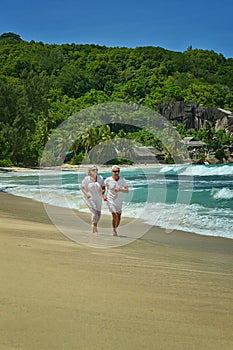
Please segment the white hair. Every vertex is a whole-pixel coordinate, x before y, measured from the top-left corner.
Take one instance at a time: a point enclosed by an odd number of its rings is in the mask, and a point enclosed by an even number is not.
[[[112,171],[113,170],[116,168],[120,170],[120,167],[117,165],[113,165],[112,167]]]

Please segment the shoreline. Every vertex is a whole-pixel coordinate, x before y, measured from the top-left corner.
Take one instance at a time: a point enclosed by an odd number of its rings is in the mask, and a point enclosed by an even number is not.
[[[61,167],[57,167],[46,169],[19,168],[16,167],[7,169],[9,169],[5,171],[15,172],[19,174],[19,175],[23,172],[28,172],[28,176],[29,175],[34,173],[35,175],[40,173],[43,174],[43,172],[47,173],[48,171],[52,173],[57,173],[59,170],[62,173],[67,171],[67,175],[70,172],[87,172],[87,165],[78,165],[72,166],[68,164],[65,164]],[[170,231],[178,230],[189,233],[206,237],[219,237],[231,240],[233,239],[231,236],[231,232],[225,233],[221,228],[213,230],[214,235],[209,233],[208,229],[200,230],[195,229],[195,224],[187,228],[187,231],[181,227],[168,229],[166,227],[166,222],[161,222],[161,226],[152,226],[154,227],[163,229],[165,231]],[[151,168],[151,163],[150,165],[138,164],[136,168],[134,165],[127,165],[124,167],[122,167],[122,170],[130,171],[140,167],[146,169]],[[109,166],[99,167],[100,172],[103,171],[103,177],[105,172],[111,171],[111,168]],[[128,216],[129,219],[134,219],[135,214],[130,212],[129,211]],[[159,169],[165,165],[163,164],[157,164],[153,166]],[[62,208],[68,208],[61,203],[57,203],[59,205],[63,205]],[[3,186],[0,191],[7,193],[5,191]],[[12,195],[19,196],[18,194],[11,193]],[[31,200],[40,201],[35,199],[31,198]],[[28,197],[20,197],[23,198],[30,198]],[[48,205],[46,202],[44,205]],[[146,221],[144,221],[144,222],[146,226]],[[150,226],[149,222],[147,226]],[[1,173],[1,168],[0,169],[0,175]],[[8,190],[11,192],[13,191]],[[221,233],[218,235],[216,234]]]
[[[165,243],[172,242],[179,245],[183,240],[184,242],[189,241],[195,242],[195,240],[203,243],[203,248],[208,247],[208,241],[214,243],[219,242],[215,249],[220,248],[222,251],[221,243],[223,244],[226,253],[233,254],[233,241],[231,238],[219,236],[213,236],[200,234],[188,231],[180,230],[175,229],[168,233],[167,234],[166,229],[159,226],[152,226],[146,223],[144,223],[142,219],[128,217],[123,215],[121,222],[121,226],[126,226],[126,230],[131,222],[141,223],[147,228],[145,234],[134,240],[147,240],[153,244],[153,232],[157,231],[156,239],[161,243]],[[43,218],[47,218],[46,222],[49,223],[55,227],[50,218],[45,207],[53,208],[62,215],[63,210],[66,209],[76,213],[86,224],[91,226],[90,222],[91,220],[91,214],[88,212],[83,212],[69,208],[56,206],[45,203],[29,198],[19,196],[2,191],[0,191],[0,212],[11,213],[12,208],[3,204],[7,200],[18,204],[17,211],[19,217],[31,221],[38,220],[35,216],[30,217],[21,205],[22,202],[28,205],[32,211],[34,207],[36,212],[38,206],[43,213]],[[102,213],[99,227],[104,228],[109,225],[109,232],[111,232],[111,215],[103,214]],[[60,234],[69,240],[63,233]],[[15,214],[11,217],[14,218]]]
[[[49,171],[53,172],[57,172],[58,170],[62,172],[65,171],[69,172],[69,171],[73,172],[78,171],[83,171],[87,172],[87,166],[85,165],[80,165],[76,166],[66,165],[65,163],[64,167],[60,167],[49,169],[43,169],[21,168],[16,168],[18,167],[10,168],[5,168],[8,169],[12,169],[10,170],[5,170],[7,171],[18,172],[19,174],[22,172],[27,172],[27,171],[32,173],[35,172],[37,173],[41,171],[45,173]],[[192,231],[186,231],[181,229],[183,228],[179,228],[180,231],[188,233],[202,236],[207,237],[218,237],[228,239],[232,241],[233,237],[228,237],[221,235],[213,235]],[[105,172],[107,171],[111,172],[111,168],[108,167],[110,166],[99,167],[100,173],[101,171]],[[132,165],[125,165],[127,166],[121,168],[124,170],[132,170],[136,169],[136,167]],[[147,164],[149,165],[138,164],[137,168],[141,167],[147,169],[147,168],[151,168],[152,165]],[[152,227],[160,228],[164,230],[168,230],[165,227],[161,226],[154,226]],[[165,165],[163,164],[157,164],[153,166],[156,167],[160,168]],[[8,193],[7,191],[5,192],[3,187],[0,191],[1,192]],[[130,220],[135,218],[127,216]],[[29,197],[24,197],[19,196],[22,198],[27,198]],[[37,201],[37,200],[32,198],[32,200]],[[49,205],[46,203],[44,203],[44,205]],[[178,229],[171,229],[173,231]],[[1,173],[1,167],[0,169],[0,175]],[[64,206],[63,206],[63,208],[68,208]],[[147,225],[150,226],[150,224]],[[11,194],[14,195],[13,193]]]
[[[79,216],[85,216],[85,218],[91,215],[89,214],[91,213],[84,211],[80,211],[77,209],[70,208],[66,207],[51,205],[38,200],[13,194],[9,193],[8,192],[1,189],[0,188],[0,193],[4,193],[10,196],[22,198],[33,202],[40,203],[44,206],[53,207],[57,208],[57,210],[61,210],[62,212],[62,209],[67,210],[69,209],[78,213]],[[195,235],[203,237],[218,238],[226,240],[233,242],[233,238],[221,236],[214,235],[210,235],[188,231],[183,230],[179,229],[169,229],[169,233],[164,233],[168,236],[169,236],[173,234],[173,232],[180,232],[186,234]],[[134,220],[141,222],[146,226],[148,226],[148,231],[152,229],[162,230],[163,232],[167,232],[167,229],[161,226],[153,226],[143,221],[142,219],[125,216],[123,214],[122,219],[128,221],[136,221]],[[110,217],[110,215],[104,214],[100,215],[106,219],[106,217]],[[85,219],[87,223],[91,220]]]
[[[0,239],[0,276],[1,280],[0,297],[1,317],[0,321],[1,345],[3,349],[46,350],[106,349],[111,350],[125,349],[130,350],[148,349],[185,350],[189,348],[204,350],[230,350],[233,346],[232,324],[233,316],[231,311],[233,303],[232,289],[233,285],[232,279],[233,267],[232,251],[233,245],[229,239],[203,236],[177,231],[167,236],[162,229],[153,227],[141,238],[127,245],[109,249],[95,249],[72,241],[62,234],[51,222],[42,203],[0,192],[0,218],[1,222]],[[110,227],[110,217],[102,217],[102,226]],[[128,230],[127,221],[124,217],[122,223],[122,230]],[[90,215],[81,213],[83,219],[90,220]],[[80,225],[76,230],[83,232]]]
[[[44,171],[59,171],[57,170],[66,171],[73,171],[82,170],[87,171],[88,168],[93,166],[96,164],[88,164],[72,165],[65,163],[60,166],[56,166],[47,168],[39,168],[41,167],[34,168],[16,167],[18,166],[6,167],[0,167],[0,173],[9,172],[34,172],[39,171],[37,172]],[[127,169],[144,168],[161,167],[165,166],[169,166],[169,164],[156,163],[152,164],[144,164],[124,165],[125,164],[119,165],[121,169]],[[100,171],[103,170],[107,170],[111,171],[111,169],[112,165],[97,165]],[[190,165],[188,162],[187,165],[189,164]]]
[[[34,168],[30,167],[20,167],[16,166],[8,167],[0,167],[0,173],[3,172],[14,172],[14,171],[18,172],[45,171],[51,170],[52,171],[61,170],[68,171],[83,170],[87,170],[89,166],[90,167],[97,164],[85,164],[73,165],[66,163],[61,164],[63,165],[46,168],[39,167],[39,166]],[[161,163],[137,163],[131,165],[125,164],[118,165],[123,169],[148,168],[169,166],[176,165],[184,165],[182,166],[189,165],[194,165],[192,166],[199,165],[209,165],[211,166],[218,165],[222,166],[227,165],[232,165],[233,163],[233,162],[220,163],[214,164],[216,163],[200,163],[202,164],[186,162],[188,163],[175,164]],[[108,169],[111,170],[111,165],[97,165],[100,170],[104,170]]]

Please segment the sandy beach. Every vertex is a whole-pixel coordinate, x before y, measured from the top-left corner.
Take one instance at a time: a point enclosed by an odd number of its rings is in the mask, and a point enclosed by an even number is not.
[[[54,227],[49,219],[42,203],[0,192],[0,282],[0,350],[22,349],[27,350],[74,350],[91,349],[150,350],[158,349],[173,350],[191,349],[206,350],[229,350],[233,348],[232,326],[233,322],[233,282],[232,278],[233,266],[233,240],[203,236],[182,232],[174,232],[169,235],[159,228],[154,227],[144,236],[130,244],[110,249],[96,249],[71,241]],[[110,217],[102,217],[102,226],[110,226]],[[82,227],[76,228],[81,231]]]

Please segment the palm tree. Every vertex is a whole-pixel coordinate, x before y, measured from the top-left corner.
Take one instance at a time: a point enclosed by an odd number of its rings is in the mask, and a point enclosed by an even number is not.
[[[82,135],[81,139],[81,143],[85,151],[85,155],[87,155],[91,150],[93,148],[97,145],[111,139],[113,136],[113,132],[112,134],[109,125],[105,124],[98,127],[92,128],[91,128]]]

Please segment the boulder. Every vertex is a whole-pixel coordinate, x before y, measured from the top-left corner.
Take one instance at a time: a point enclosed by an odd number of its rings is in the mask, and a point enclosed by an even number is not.
[[[210,122],[211,124],[215,126],[216,131],[221,129],[225,129],[228,135],[233,133],[233,113],[219,108],[199,106],[197,103],[191,102],[178,101],[171,104],[162,104],[158,105],[158,109],[159,113],[167,119],[171,121],[175,127],[179,124],[183,124],[186,129],[193,129],[198,130],[205,126],[206,122]]]

